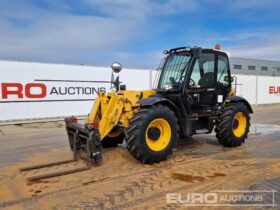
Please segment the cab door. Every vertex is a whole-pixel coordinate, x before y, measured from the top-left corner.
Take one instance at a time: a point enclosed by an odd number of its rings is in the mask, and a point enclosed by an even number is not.
[[[216,67],[216,55],[212,52],[204,53],[200,54],[199,58],[196,58],[195,60],[188,79],[188,84],[186,85],[186,89],[185,94],[187,107],[190,113],[190,117],[209,115],[213,114],[214,105],[215,105],[217,101],[215,81]]]
[[[227,55],[223,54],[217,54],[217,70],[216,85],[217,103],[218,105],[223,103],[226,98],[230,92],[231,90],[231,79],[229,63]]]

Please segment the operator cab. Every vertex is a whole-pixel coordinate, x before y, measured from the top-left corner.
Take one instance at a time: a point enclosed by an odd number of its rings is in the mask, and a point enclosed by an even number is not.
[[[219,110],[221,103],[222,105],[229,94],[231,90],[231,78],[228,57],[227,53],[220,50],[220,46],[216,46],[216,49],[205,49],[194,47],[192,48],[188,47],[176,48],[164,51],[167,56],[163,66],[157,88],[158,93],[163,94],[177,105],[180,104],[189,117],[209,116],[216,115]]]

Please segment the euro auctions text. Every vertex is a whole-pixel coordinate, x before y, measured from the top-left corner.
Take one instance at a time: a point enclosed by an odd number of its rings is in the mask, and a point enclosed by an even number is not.
[[[14,99],[42,99],[46,98],[50,96],[69,96],[73,95],[78,96],[83,96],[89,95],[94,96],[98,94],[98,92],[102,91],[106,91],[106,88],[101,86],[102,87],[95,87],[87,85],[87,86],[66,85],[60,86],[62,85],[50,85],[43,83],[34,82],[25,84],[21,83],[9,82],[11,83],[1,83],[0,87],[1,99],[5,100],[13,98]]]
[[[277,207],[274,200],[277,194],[277,190],[246,190],[242,191],[242,190],[238,191],[230,190],[225,190],[223,191],[215,191],[204,193],[197,192],[185,193],[166,193],[166,200],[167,204],[174,204],[182,206],[239,206],[272,207]]]

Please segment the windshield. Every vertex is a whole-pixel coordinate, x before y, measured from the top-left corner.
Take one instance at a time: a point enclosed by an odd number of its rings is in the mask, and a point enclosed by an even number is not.
[[[190,62],[191,56],[190,54],[173,54],[169,56],[168,57],[162,71],[158,87],[158,89],[164,90],[175,89],[181,89],[181,88],[183,84],[187,69],[188,66]]]

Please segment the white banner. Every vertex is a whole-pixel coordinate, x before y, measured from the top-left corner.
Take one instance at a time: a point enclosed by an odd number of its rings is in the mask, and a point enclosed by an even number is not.
[[[258,104],[259,104],[280,103],[280,77],[276,77],[260,76],[257,79],[258,88],[257,100]]]
[[[90,110],[98,91],[102,89],[110,92],[111,68],[71,65],[49,64],[39,63],[0,61],[0,122],[13,121],[19,121],[43,118],[47,118],[83,115],[87,115]],[[237,94],[245,98],[252,104],[257,104],[280,103],[280,77],[240,75],[235,75],[237,78]],[[136,90],[141,90],[150,89],[154,82],[156,75],[155,71],[151,72],[147,70],[123,69],[119,76],[121,81],[127,86],[127,89]]]
[[[61,117],[75,115],[87,115],[99,90],[110,91],[111,68],[69,65],[47,64],[19,62],[0,61],[0,121],[15,120],[24,120],[40,118]],[[122,84],[126,84],[128,89],[150,89],[150,72],[146,70],[141,70],[123,69],[119,76]]]

